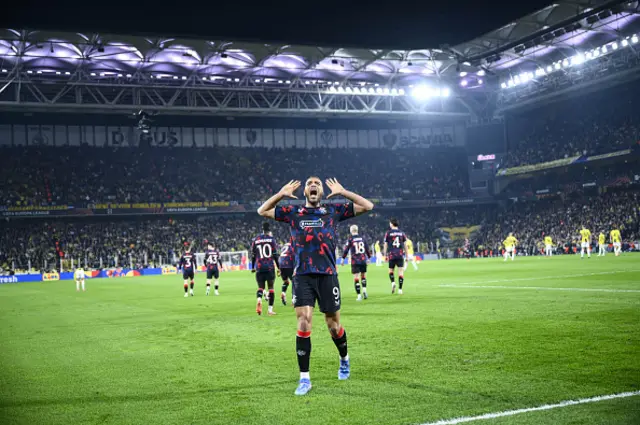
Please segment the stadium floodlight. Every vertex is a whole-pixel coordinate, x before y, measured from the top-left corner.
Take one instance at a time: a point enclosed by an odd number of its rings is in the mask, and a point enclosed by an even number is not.
[[[338,93],[344,93],[345,91],[343,87],[338,87],[337,89]]]
[[[118,77],[122,78],[123,76],[123,74],[117,74]]]
[[[638,42],[638,36],[634,34],[631,38],[631,40],[633,44],[637,44]]]
[[[583,54],[579,53],[571,57],[571,64],[574,65],[579,65],[585,62],[585,57]],[[596,52],[593,53],[596,54]]]
[[[508,88],[507,87],[507,83],[503,82],[501,84],[501,88],[504,89]]]
[[[286,80],[285,84],[286,83],[287,84],[291,84],[291,81],[290,80]]]
[[[390,92],[392,96],[396,96],[398,93],[397,89],[396,88],[392,88]]]
[[[352,93],[353,91],[351,87],[348,87],[345,89],[346,93]]]
[[[95,72],[91,72],[90,75],[90,76],[94,76],[95,78],[96,74]]]
[[[555,65],[555,69],[557,70],[561,69],[561,65],[560,62],[556,62]]]
[[[618,44],[617,42],[613,42],[612,45],[611,45],[614,50],[617,50],[618,48]]]
[[[601,47],[602,54],[604,54],[608,53],[608,49],[606,45],[605,45]]]
[[[467,76],[468,73],[465,71],[463,71],[459,73],[460,78],[461,77],[463,77]]]
[[[411,95],[415,98],[419,100],[423,100],[429,98],[431,94],[431,90],[427,86],[423,85],[419,85],[412,89]]]
[[[594,49],[593,53],[593,57],[594,59],[600,56],[600,50],[596,48],[597,49]]]
[[[382,94],[383,92],[381,88],[377,88],[376,91],[377,94]]]
[[[375,92],[374,88],[369,88],[369,92],[370,94],[374,94]]]
[[[477,81],[479,85],[482,85],[483,84],[483,80],[482,79],[478,79]]]
[[[465,79],[463,79],[460,83],[460,84],[462,87],[466,87],[468,85],[468,81]]]
[[[280,84],[283,84],[283,80],[278,80],[279,85]]]
[[[477,76],[483,77],[483,75],[484,77],[486,73],[484,69],[482,69],[477,72]]]
[[[238,82],[241,80],[239,78],[235,78],[234,81],[234,82]]]
[[[446,98],[450,96],[450,89],[447,87],[445,87],[441,89],[440,93],[441,97],[442,97]],[[480,82],[482,81],[481,79]]]
[[[391,91],[387,88],[384,88],[383,90],[383,94],[388,95],[390,92]]]
[[[623,47],[627,47],[629,44],[628,40],[624,39],[621,43]]]
[[[540,77],[545,75],[545,73],[544,69],[540,68],[537,68],[535,72],[536,77]]]
[[[400,95],[404,95],[405,94],[405,90],[401,88],[398,90],[398,94]]]
[[[329,90],[329,92],[334,93],[338,92],[336,91],[338,90],[334,87],[330,87]]]

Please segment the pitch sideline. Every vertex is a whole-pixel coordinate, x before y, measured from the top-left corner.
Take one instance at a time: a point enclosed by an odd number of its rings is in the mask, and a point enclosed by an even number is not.
[[[441,420],[434,422],[424,423],[419,425],[455,425],[463,423],[485,420],[517,415],[524,413],[549,410],[571,406],[575,405],[591,403],[615,399],[622,398],[626,398],[640,395],[640,391],[627,392],[579,399],[577,400],[568,400],[553,404],[547,404],[535,407],[526,408],[483,414],[483,415],[463,417]]]

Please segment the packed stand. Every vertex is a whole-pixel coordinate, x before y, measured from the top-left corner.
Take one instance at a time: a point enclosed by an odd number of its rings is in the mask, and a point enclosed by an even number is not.
[[[66,260],[74,259],[74,264],[87,265],[92,268],[122,266],[142,267],[151,264],[173,264],[183,251],[186,243],[193,244],[196,251],[201,253],[205,248],[204,240],[210,241],[221,251],[238,251],[249,250],[251,241],[260,231],[263,219],[256,214],[242,214],[238,215],[179,216],[172,218],[143,218],[113,221],[84,219],[76,221],[63,220],[47,221],[38,219],[20,220],[4,223],[0,230],[0,265],[5,271],[13,268],[26,270],[30,263],[33,270],[46,270],[59,269],[61,254]],[[409,237],[417,242],[429,240],[434,232],[432,217],[427,214],[418,214],[418,209],[394,214]],[[375,212],[358,218],[348,223],[359,225],[363,236],[372,244],[382,240],[389,225],[390,213]],[[282,244],[290,240],[287,226],[275,222],[272,228],[278,243]],[[340,244],[347,240],[349,225],[339,227]]]
[[[574,196],[560,199],[546,199],[534,202],[516,203],[505,209],[498,210],[489,220],[483,222],[482,230],[475,236],[475,243],[499,251],[508,233],[513,232],[518,241],[518,248],[521,252],[531,255],[538,253],[544,237],[550,235],[559,249],[578,246],[580,228],[584,226],[591,231],[595,241],[600,232],[604,233],[609,243],[609,231],[615,228],[620,229],[624,241],[640,241],[640,192],[636,191],[619,190],[592,196],[581,193]]]
[[[415,199],[457,197],[468,195],[468,175],[463,151],[426,149],[397,150],[333,149],[264,149],[258,148],[150,149],[73,147],[63,148],[22,148],[0,148],[2,156],[12,158],[0,170],[0,179],[5,182],[0,189],[0,206],[54,205],[77,205],[102,203],[174,202],[207,201],[253,201],[263,199],[292,179],[304,179],[313,173],[323,177],[336,177],[351,189],[372,197]]]
[[[636,111],[640,109],[640,85],[635,84],[608,90],[585,96],[570,99],[511,117],[507,119],[509,150],[500,168],[506,168],[540,163],[577,156],[602,154],[624,149],[637,145],[640,140],[640,118]]]

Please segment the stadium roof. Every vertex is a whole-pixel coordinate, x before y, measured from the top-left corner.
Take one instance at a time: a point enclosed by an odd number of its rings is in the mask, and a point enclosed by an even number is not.
[[[312,46],[237,42],[229,40],[206,40],[96,34],[46,32],[6,29],[0,31],[0,56],[2,60],[2,67],[7,68],[19,60],[24,66],[45,71],[55,71],[84,66],[88,71],[101,72],[134,73],[138,71],[180,76],[195,73],[205,76],[228,78],[242,78],[249,77],[291,80],[298,79],[310,80],[359,81],[384,84],[408,85],[437,77],[455,77],[455,56],[440,50],[403,50],[319,47]]]
[[[468,62],[482,65],[486,70],[501,73],[526,62],[534,63],[539,66],[548,64],[556,60],[574,55],[579,50],[594,48],[640,31],[640,10],[638,1],[576,0],[559,0],[540,10],[503,26],[474,40],[455,46],[451,50]]]
[[[618,42],[634,52],[640,30],[639,1],[560,0],[545,8],[471,41],[454,46],[413,50],[338,47],[125,35],[112,34],[0,29],[0,102],[0,106],[24,108],[36,103],[54,108],[64,103],[69,107],[94,107],[104,111],[117,108],[148,107],[175,111],[179,105],[185,112],[228,113],[238,110],[289,115],[303,110],[320,116],[357,114],[418,117],[433,114],[458,116],[462,111],[487,114],[494,90],[507,89],[532,81],[539,85],[559,75],[571,75],[572,66],[579,75],[582,63],[618,51]],[[445,98],[451,95],[451,101],[433,102],[433,98]],[[17,91],[5,90],[12,83]]]

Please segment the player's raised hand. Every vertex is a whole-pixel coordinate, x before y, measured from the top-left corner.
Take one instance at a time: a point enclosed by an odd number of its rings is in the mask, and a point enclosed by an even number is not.
[[[331,198],[335,196],[342,195],[345,190],[343,186],[334,178],[330,178],[325,181],[326,186],[331,190],[331,192],[327,197],[327,199]]]
[[[293,193],[301,186],[301,182],[296,180],[291,180],[291,181],[281,188],[280,192],[279,193],[284,196],[287,197],[297,199],[297,198]]]

